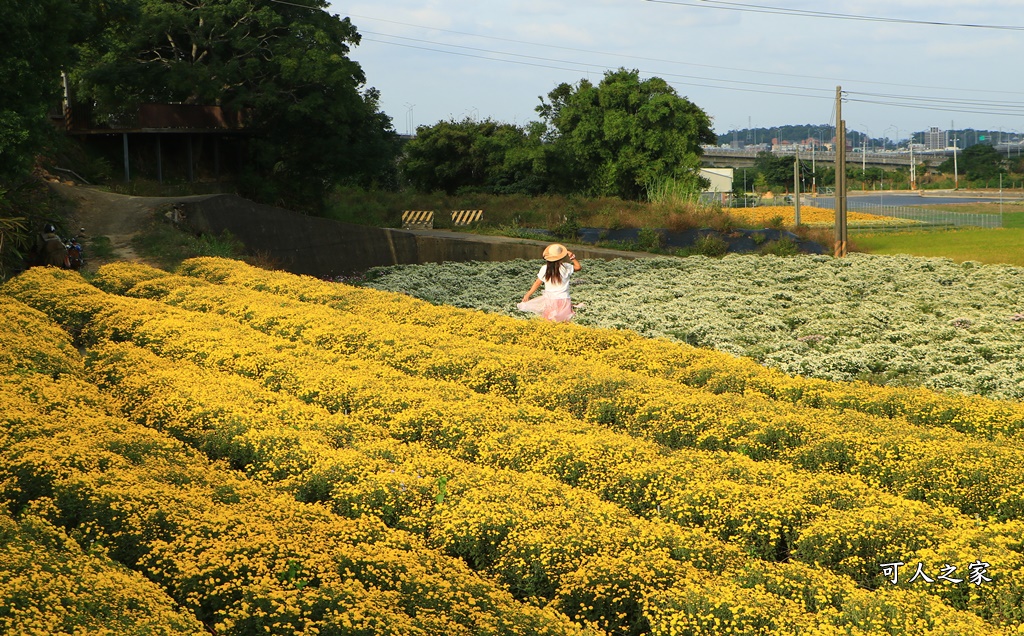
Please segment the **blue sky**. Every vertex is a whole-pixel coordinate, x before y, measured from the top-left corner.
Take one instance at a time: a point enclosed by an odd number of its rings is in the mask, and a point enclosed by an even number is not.
[[[1024,0],[762,0],[727,2],[704,0],[442,0],[334,1],[328,12],[351,18],[364,40],[350,55],[365,71],[368,85],[381,91],[381,104],[400,134],[447,119],[477,118],[520,124],[539,119],[534,109],[558,83],[599,82],[606,69],[638,69],[642,77],[660,76],[711,116],[717,133],[737,128],[834,123],[834,97],[837,84],[844,90],[843,115],[851,129],[894,139],[934,126],[1024,132]]]

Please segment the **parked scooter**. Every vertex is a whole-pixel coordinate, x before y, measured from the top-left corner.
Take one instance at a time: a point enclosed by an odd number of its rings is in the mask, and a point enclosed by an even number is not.
[[[84,264],[84,250],[78,235],[64,240],[65,247],[67,250],[67,259],[68,267],[73,270],[80,270]],[[84,233],[84,228],[80,228],[80,233]]]

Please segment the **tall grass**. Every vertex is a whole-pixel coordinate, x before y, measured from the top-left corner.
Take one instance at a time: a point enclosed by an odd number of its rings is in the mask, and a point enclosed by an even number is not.
[[[172,270],[186,259],[201,256],[210,256],[239,259],[245,255],[245,246],[239,239],[226,230],[219,235],[205,234],[197,236],[179,229],[173,226],[153,219],[144,231],[134,237],[131,242],[132,248],[150,263],[163,269]]]
[[[664,183],[660,186],[652,202],[629,201],[613,197],[584,198],[555,195],[532,196],[473,193],[460,194],[368,191],[357,188],[338,188],[331,194],[326,213],[328,217],[342,222],[400,228],[402,213],[407,210],[434,210],[434,228],[450,228],[450,211],[469,209],[484,210],[483,221],[472,229],[476,231],[491,232],[521,228],[537,228],[553,230],[572,218],[582,226],[614,229],[631,228],[665,228],[673,230],[708,227],[726,231],[743,225],[717,204],[703,204],[698,197],[675,184]]]
[[[686,206],[700,201],[700,191],[693,182],[669,178],[660,178],[647,184],[647,195],[650,202],[657,204],[665,204]]]

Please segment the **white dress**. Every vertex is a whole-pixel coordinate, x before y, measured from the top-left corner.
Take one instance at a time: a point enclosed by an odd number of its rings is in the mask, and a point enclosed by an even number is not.
[[[574,271],[574,266],[570,263],[560,263],[560,269],[561,279],[557,284],[545,279],[547,265],[542,265],[538,274],[538,279],[544,282],[544,289],[541,296],[517,304],[518,309],[522,311],[537,314],[548,320],[559,322],[568,321],[574,316],[569,293],[569,280]]]

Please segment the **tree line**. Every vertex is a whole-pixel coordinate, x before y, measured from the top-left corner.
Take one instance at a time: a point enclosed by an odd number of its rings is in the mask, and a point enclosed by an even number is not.
[[[998,183],[1001,174],[1008,184],[1015,175],[1024,175],[1024,158],[1005,156],[989,145],[977,144],[959,152],[956,161],[951,156],[933,169],[944,176],[957,174],[967,182]],[[758,153],[753,168],[743,169],[738,179],[734,179],[734,192],[738,194],[746,192],[791,191],[794,186],[794,157],[763,151]],[[855,161],[846,165],[847,182],[854,188],[899,187],[903,184],[909,185],[909,167],[886,170],[877,166],[864,168]],[[801,191],[807,191],[813,186],[822,187],[835,186],[835,165],[820,163],[816,164],[801,158],[799,171],[801,182]],[[923,162],[917,165],[918,178],[924,178],[930,169]]]
[[[649,183],[668,178],[696,184],[701,144],[715,142],[708,115],[659,78],[641,79],[637,71],[609,71],[597,86],[586,80],[556,86],[537,108],[540,121],[521,126],[487,120],[446,121],[418,128],[416,138],[403,147],[389,117],[380,110],[378,93],[351,54],[361,38],[352,20],[327,13],[327,0],[296,0],[288,3],[259,0],[10,0],[0,19],[7,45],[0,56],[0,177],[24,174],[44,144],[48,126],[46,114],[60,99],[62,71],[76,100],[85,103],[96,127],[126,121],[145,103],[217,105],[229,113],[244,114],[248,132],[243,193],[261,200],[283,201],[314,210],[333,186],[397,187],[404,182],[425,190],[481,189],[496,192],[561,192],[642,198]]]
[[[361,37],[351,19],[327,13],[328,0],[7,0],[0,22],[6,45],[0,51],[0,261],[28,247],[33,217],[17,194],[43,156],[70,141],[50,122],[50,113],[60,107],[64,85],[90,115],[91,127],[116,127],[136,115],[143,103],[217,105],[230,117],[243,116],[247,132],[238,183],[240,195],[314,213],[321,209],[332,189],[341,186],[395,189],[410,187],[425,191],[589,195],[642,200],[654,185],[698,189],[701,146],[716,141],[708,115],[658,77],[643,79],[636,70],[609,70],[600,82],[561,83],[539,100],[537,120],[521,126],[490,120],[443,121],[419,128],[412,141],[403,141],[380,106],[380,96],[352,55]]]
[[[710,117],[660,78],[641,79],[637,70],[608,71],[597,85],[585,79],[573,85],[564,82],[553,89],[536,109],[541,120],[522,127],[490,120],[452,120],[418,128],[416,138],[409,142],[400,165],[403,173],[417,189],[453,193],[470,190],[494,193],[542,194],[549,193],[614,196],[630,200],[645,200],[650,189],[670,181],[680,187],[697,191],[703,183],[699,175],[701,146],[714,140]]]

